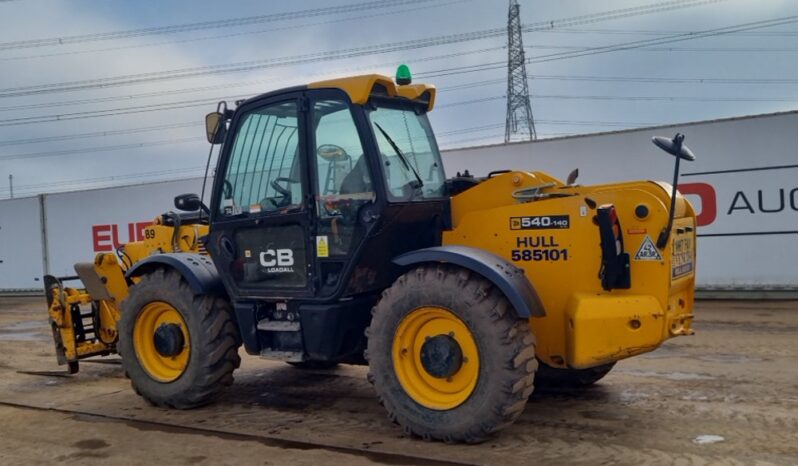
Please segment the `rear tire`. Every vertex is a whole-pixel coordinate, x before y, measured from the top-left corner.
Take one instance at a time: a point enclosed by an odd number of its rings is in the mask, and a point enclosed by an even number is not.
[[[449,265],[423,265],[403,275],[387,290],[374,308],[372,322],[367,331],[368,343],[369,380],[374,386],[379,401],[386,409],[391,420],[401,425],[407,433],[427,439],[473,443],[484,441],[491,434],[509,425],[521,414],[534,387],[533,383],[537,362],[535,358],[535,340],[527,321],[518,318],[506,297],[486,279],[460,267]],[[449,378],[432,375],[440,366],[425,365],[417,348],[423,348],[434,339],[447,340],[446,335],[456,340],[462,349],[463,362]],[[427,312],[432,317],[414,328],[419,328],[417,344],[406,344],[406,323]],[[452,402],[446,387],[457,387],[464,374],[473,374],[474,383],[463,391],[462,398]],[[440,334],[424,334],[424,328],[437,328]],[[441,401],[439,408],[430,407],[429,399]],[[417,383],[424,378],[431,380],[432,384]],[[425,373],[411,371],[420,365]],[[449,331],[448,324],[457,331]],[[445,388],[436,392],[436,386]]]
[[[536,377],[536,386],[543,388],[583,388],[594,384],[604,377],[611,371],[615,364],[615,362],[586,369],[569,369],[555,368],[540,362]]]
[[[216,398],[225,388],[233,383],[233,371],[241,365],[238,350],[241,342],[237,326],[233,320],[231,307],[227,300],[211,294],[196,294],[178,272],[170,269],[157,269],[141,277],[141,281],[131,287],[129,295],[121,304],[122,311],[118,326],[119,334],[118,350],[122,360],[122,364],[135,392],[155,406],[183,409],[193,408],[207,404]],[[171,308],[179,314],[180,325],[185,339],[182,351],[189,351],[182,367],[177,369],[177,376],[159,380],[154,374],[151,361],[149,371],[141,360],[163,360],[172,365],[168,358],[153,353],[146,340],[141,338],[141,326],[138,340],[133,336],[137,326],[145,325],[147,319],[139,319],[155,303],[167,309]]]

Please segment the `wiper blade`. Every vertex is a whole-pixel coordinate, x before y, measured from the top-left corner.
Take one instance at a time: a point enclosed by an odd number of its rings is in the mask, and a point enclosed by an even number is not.
[[[413,173],[418,183],[418,188],[422,188],[424,184],[420,176],[414,167],[410,164],[408,160],[393,140],[381,126],[379,123],[374,122],[374,124],[379,130],[391,146],[392,148],[400,159],[407,170]]]

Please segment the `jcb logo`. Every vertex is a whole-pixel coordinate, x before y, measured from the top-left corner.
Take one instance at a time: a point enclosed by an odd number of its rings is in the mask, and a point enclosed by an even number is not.
[[[260,253],[259,257],[260,263],[263,267],[290,267],[294,265],[293,251],[290,249],[270,249]]]

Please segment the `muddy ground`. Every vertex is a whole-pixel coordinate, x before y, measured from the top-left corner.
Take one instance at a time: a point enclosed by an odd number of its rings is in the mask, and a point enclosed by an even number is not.
[[[346,366],[330,371],[305,371],[246,355],[233,387],[219,403],[192,412],[154,409],[133,393],[118,364],[83,364],[78,376],[64,377],[21,374],[18,370],[57,370],[42,299],[0,297],[0,464],[84,464],[91,461],[119,464],[450,464],[781,464],[798,465],[798,302],[702,301],[697,304],[696,336],[673,339],[655,352],[620,362],[612,373],[590,390],[562,392],[536,392],[518,422],[487,443],[474,446],[435,444],[405,437],[375,402],[363,368]]]

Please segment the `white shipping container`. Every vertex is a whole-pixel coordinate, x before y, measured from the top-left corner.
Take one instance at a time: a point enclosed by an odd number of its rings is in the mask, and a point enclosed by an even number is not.
[[[0,292],[5,291],[39,289],[43,288],[42,279],[42,268],[43,264],[42,249],[42,234],[40,210],[40,199],[36,197],[4,200],[0,201]]]
[[[650,138],[655,135],[671,137],[678,131],[686,134],[685,142],[697,156],[696,162],[682,162],[679,188],[693,203],[699,214],[697,274],[698,287],[707,288],[761,289],[781,288],[798,289],[798,181],[798,157],[792,132],[798,125],[798,112],[784,113],[618,132],[449,151],[442,153],[448,177],[466,169],[479,177],[500,169],[542,170],[564,180],[573,168],[580,168],[579,183],[592,184],[631,179],[649,179],[672,182],[674,158],[654,146]]]
[[[202,178],[173,181],[45,195],[45,214],[49,273],[57,276],[74,275],[74,262],[90,262],[98,252],[113,252],[118,245],[141,239],[142,231],[157,216],[170,210],[175,210],[173,200],[176,195],[187,193],[200,193],[202,186]],[[210,183],[205,190],[211,190]]]

